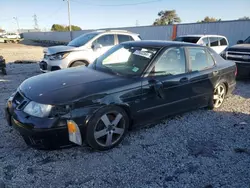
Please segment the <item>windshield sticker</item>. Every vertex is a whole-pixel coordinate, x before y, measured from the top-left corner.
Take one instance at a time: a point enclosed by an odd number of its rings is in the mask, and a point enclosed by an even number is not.
[[[139,69],[140,68],[134,67],[133,67],[132,71],[135,72],[137,72]]]
[[[148,58],[151,58],[152,54],[144,51],[136,50],[133,54],[137,55]]]

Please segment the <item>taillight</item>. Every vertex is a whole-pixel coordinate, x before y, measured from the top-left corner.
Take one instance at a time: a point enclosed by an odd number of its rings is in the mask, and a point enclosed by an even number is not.
[[[237,76],[237,66],[235,66],[235,76]]]

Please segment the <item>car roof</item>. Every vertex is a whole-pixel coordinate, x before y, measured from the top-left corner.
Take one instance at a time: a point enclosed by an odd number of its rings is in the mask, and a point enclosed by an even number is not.
[[[140,35],[136,33],[135,33],[125,30],[97,30],[90,32],[93,33],[105,33],[120,34],[135,35]]]
[[[171,46],[195,46],[199,47],[199,46],[201,47],[202,46],[197,44],[191,43],[187,43],[175,41],[171,41],[151,40],[141,40],[139,41],[133,41],[123,42],[123,44],[134,45],[132,46],[147,47],[156,47],[161,48]]]
[[[196,34],[192,35],[181,35],[177,37],[220,37],[227,38],[225,36],[219,35],[205,35],[199,34]]]

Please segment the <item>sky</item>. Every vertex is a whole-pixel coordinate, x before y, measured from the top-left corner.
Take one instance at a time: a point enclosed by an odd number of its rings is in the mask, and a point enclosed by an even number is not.
[[[182,23],[191,23],[204,19],[205,16],[209,16],[224,20],[234,20],[246,16],[250,17],[250,0],[70,0],[71,10],[71,24],[79,26],[83,29],[95,29],[113,27],[119,27],[136,26],[136,22],[140,26],[151,25],[157,17],[158,12],[162,10],[175,10],[182,21]],[[1,9],[0,20],[0,28],[10,31],[15,31],[17,28],[17,24],[13,17],[17,17],[20,29],[30,29],[34,28],[34,19],[33,17],[36,13],[39,28],[43,30],[49,30],[53,24],[57,23],[58,24],[68,25],[68,16],[67,1],[61,0],[0,0]]]

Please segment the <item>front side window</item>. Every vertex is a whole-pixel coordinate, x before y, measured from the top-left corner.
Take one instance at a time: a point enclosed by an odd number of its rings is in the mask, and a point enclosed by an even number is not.
[[[210,42],[210,46],[213,47],[219,46],[219,38],[217,37],[209,37]]]
[[[96,44],[100,44],[102,47],[109,46],[113,46],[114,44],[114,35],[110,34],[111,35],[104,35],[100,37],[94,41],[94,45],[96,42]]]
[[[191,64],[191,70],[194,71],[199,71],[204,70],[210,68],[214,66],[214,61],[211,55],[205,49],[199,48],[188,48],[187,50],[188,52],[189,60]]]
[[[204,46],[209,46],[209,42],[208,37],[205,37],[201,39],[201,43],[200,44]]]
[[[122,44],[113,47],[106,53],[98,58],[96,64],[98,70],[98,68],[104,70],[110,70],[111,72],[123,75],[127,75],[136,76],[141,75],[147,66],[148,66],[152,59],[154,57],[158,50],[157,48],[151,48],[134,46]]]
[[[151,74],[155,76],[169,75],[173,75],[182,74],[186,72],[186,63],[184,49],[182,48],[170,48],[165,51],[157,61],[155,65],[152,70]]]
[[[133,41],[133,38],[131,36],[127,35],[119,35],[121,34],[117,35],[118,37],[119,44],[120,43],[128,41]]]

